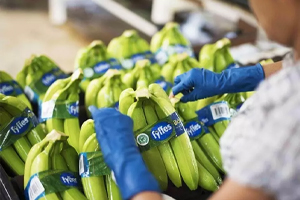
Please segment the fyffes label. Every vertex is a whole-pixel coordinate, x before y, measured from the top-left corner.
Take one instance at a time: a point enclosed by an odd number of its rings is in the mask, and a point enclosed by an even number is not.
[[[95,73],[99,74],[103,74],[104,73],[110,68],[110,64],[105,61],[104,61],[97,63],[94,67],[94,69]]]
[[[13,93],[14,89],[14,87],[8,83],[0,83],[0,93],[1,93],[5,95],[9,95]]]
[[[170,137],[173,131],[173,128],[171,124],[167,122],[161,122],[157,124],[151,129],[151,136],[154,140],[158,141],[162,141]]]
[[[28,128],[30,124],[30,122],[28,118],[24,117],[18,117],[14,119],[10,124],[10,129],[12,133],[18,135],[24,133]]]
[[[79,102],[75,102],[75,103],[70,104],[68,108],[68,110],[69,114],[73,116],[78,117],[79,113]]]
[[[41,80],[44,85],[48,87],[49,86],[56,81],[56,76],[54,74],[50,73],[47,73],[43,75]]]
[[[60,177],[61,182],[65,185],[68,186],[77,186],[78,184],[77,178],[72,174],[70,173],[62,173]]]
[[[193,122],[189,122],[185,124],[185,128],[190,138],[193,138],[199,136],[202,132],[202,128],[200,124],[195,121],[191,121]]]

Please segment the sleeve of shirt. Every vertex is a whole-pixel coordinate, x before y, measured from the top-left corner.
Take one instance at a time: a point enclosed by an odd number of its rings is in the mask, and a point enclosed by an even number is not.
[[[286,74],[278,77],[261,86],[257,92],[245,106],[245,107],[232,121],[225,133],[220,142],[224,166],[229,178],[241,184],[256,188],[261,188],[265,191],[272,194],[279,200],[287,200],[300,199],[300,103],[300,93],[299,88],[300,80],[296,86],[289,78],[293,78],[294,74]],[[278,94],[279,90],[283,93]]]

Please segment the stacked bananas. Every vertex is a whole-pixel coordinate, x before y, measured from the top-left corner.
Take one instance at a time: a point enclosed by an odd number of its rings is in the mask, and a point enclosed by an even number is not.
[[[76,178],[78,171],[78,156],[76,151],[66,141],[66,136],[54,131],[52,131],[40,142],[33,146],[29,153],[25,166],[24,181],[25,192],[30,198],[41,196],[37,199],[61,200],[59,199],[68,200],[87,200],[87,199],[78,188],[79,179]],[[44,187],[39,196],[37,182]]]
[[[120,102],[120,112],[129,116],[133,119],[135,136],[136,140],[139,145],[140,149],[146,148],[149,144],[149,148],[142,150],[141,154],[150,172],[155,176],[163,190],[167,189],[168,177],[176,187],[181,187],[182,185],[181,177],[185,183],[191,190],[195,190],[198,186],[199,175],[198,172],[196,159],[188,136],[175,110],[163,89],[157,84],[152,84],[147,88],[141,88],[135,91],[131,88],[124,90],[121,94],[119,104]],[[145,131],[148,131],[149,135],[145,135]],[[150,146],[155,142],[159,142],[154,145]],[[177,136],[172,137],[172,133]]]
[[[90,200],[120,200],[122,199],[121,195],[117,186],[113,180],[110,173],[110,169],[105,165],[102,154],[100,150],[99,144],[97,140],[94,125],[94,121],[90,119],[83,123],[81,128],[79,142],[79,148],[81,153],[80,156],[80,162],[84,163],[84,160],[88,160],[87,166],[82,169],[81,177],[82,183],[86,197]],[[80,166],[86,166],[85,163]]]
[[[135,67],[133,70],[125,74],[122,78],[122,80],[128,87],[136,89],[142,87],[147,87],[152,83],[156,82],[160,77],[160,66],[156,64],[151,64],[150,60],[144,59],[146,60],[140,60],[136,62]]]
[[[18,73],[16,78],[18,82],[23,88],[30,101],[37,103],[38,101],[42,101],[45,94],[50,85],[56,80],[62,78],[66,77],[65,73],[61,71],[53,61],[46,56],[42,55],[39,56],[33,55],[28,59],[26,60],[23,69]]]
[[[135,64],[138,60],[146,59],[150,60],[152,64],[156,63],[156,61],[150,49],[149,45],[147,41],[141,38],[135,30],[125,30],[122,35],[118,37],[113,39],[109,44],[107,48],[107,52],[110,58],[111,57],[116,58],[121,64],[124,69],[128,70],[134,68]]]
[[[0,93],[0,139],[0,155],[1,159],[5,162],[16,175],[23,175],[24,171],[24,164],[27,158],[29,152],[32,146],[33,145],[39,142],[44,138],[46,134],[41,124],[38,124],[36,118],[32,112],[23,101],[11,96],[6,96]]]
[[[155,57],[157,61],[160,65],[162,65],[169,61],[172,56],[178,54],[186,52],[189,56],[194,56],[191,46],[188,40],[184,37],[180,31],[180,28],[178,24],[173,22],[170,22],[165,25],[163,29],[155,34],[152,38],[150,46],[153,53],[155,53]]]
[[[114,107],[118,109],[119,105],[118,100],[119,102],[119,97],[122,91],[128,87],[122,82],[121,77],[121,72],[117,70],[113,69],[109,69],[102,77],[92,80],[87,89],[85,95],[85,103],[86,109],[88,112],[88,107],[92,105],[93,105],[99,108],[106,107]]]
[[[195,155],[197,161],[199,173],[199,186],[207,190],[211,191],[215,191],[220,187],[218,186],[223,182],[219,173],[224,173],[224,170],[222,166],[222,161],[220,153],[220,148],[218,142],[214,138],[205,128],[203,124],[198,121],[197,114],[190,108],[188,104],[180,102],[178,98],[172,98],[171,101],[174,106],[175,106],[176,110],[181,117],[184,122],[186,131],[188,132]]]
[[[75,148],[78,153],[79,151],[78,146],[79,134],[80,130],[79,117],[79,85],[83,77],[82,69],[77,69],[72,75],[72,76],[64,79],[60,79],[56,81],[51,85],[47,91],[43,100],[41,111],[41,118],[46,120],[46,126],[49,131],[56,130],[64,133],[69,136],[68,141],[71,146]]]
[[[7,95],[14,96],[21,100],[27,105],[29,109],[32,109],[32,107],[29,100],[28,100],[26,96],[23,92],[23,90],[20,86],[10,75],[3,71],[0,71],[0,93]]]
[[[75,69],[81,68],[82,69],[84,74],[84,78],[80,85],[81,89],[85,92],[87,88],[90,82],[90,81],[103,75],[108,69],[112,68],[116,68],[116,65],[113,64],[116,62],[114,59],[108,57],[105,44],[101,41],[99,40],[95,40],[97,41],[94,41],[86,47],[78,51],[75,63]]]

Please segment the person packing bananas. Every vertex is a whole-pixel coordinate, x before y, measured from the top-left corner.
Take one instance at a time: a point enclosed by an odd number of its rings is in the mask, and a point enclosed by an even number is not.
[[[211,196],[210,200],[293,200],[300,199],[300,69],[299,57],[300,53],[300,0],[250,0],[251,6],[259,22],[266,32],[270,39],[293,48],[295,53],[285,58],[283,62],[264,66],[260,65],[225,70],[221,73],[216,73],[203,69],[194,69],[177,77],[173,89],[174,96],[180,92],[184,95],[180,101],[186,102],[225,93],[232,93],[255,90],[256,92],[242,107],[240,111],[233,119],[220,141],[221,152],[225,169],[227,173],[227,178],[217,192]],[[112,108],[98,109],[91,107],[90,109],[94,119],[98,139],[106,162],[113,171],[124,199],[156,200],[163,198],[160,194],[159,185],[147,169],[137,148],[133,136],[133,123],[131,119]]]

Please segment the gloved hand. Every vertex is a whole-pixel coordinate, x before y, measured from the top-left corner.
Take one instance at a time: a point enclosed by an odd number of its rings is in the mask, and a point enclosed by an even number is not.
[[[205,98],[226,93],[235,93],[240,92],[253,91],[264,78],[264,72],[261,64],[257,64],[252,66],[237,68],[227,69],[220,73],[215,73],[211,71],[201,68],[195,68],[187,72],[176,77],[174,81],[175,85],[172,90],[174,95],[181,93],[184,95],[181,99],[182,102],[194,101]]]
[[[153,175],[149,172],[144,163],[135,142],[133,132],[133,122],[131,118],[122,114],[113,108],[106,108],[98,109],[94,106],[90,106],[89,109],[93,117],[94,121],[97,139],[104,157],[105,162],[114,173],[118,185],[124,200],[129,199],[140,192],[147,191],[151,191],[160,192],[159,185]]]

